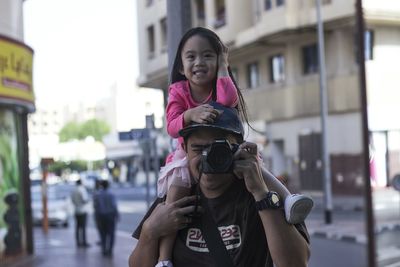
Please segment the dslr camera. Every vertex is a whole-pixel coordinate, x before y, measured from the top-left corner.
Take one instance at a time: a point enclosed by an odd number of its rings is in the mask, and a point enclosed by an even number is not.
[[[202,155],[201,162],[202,172],[206,174],[210,174],[227,173],[232,172],[233,164],[233,155],[237,150],[239,146],[238,144],[230,144],[229,140],[223,139],[217,139],[209,146],[203,150]]]

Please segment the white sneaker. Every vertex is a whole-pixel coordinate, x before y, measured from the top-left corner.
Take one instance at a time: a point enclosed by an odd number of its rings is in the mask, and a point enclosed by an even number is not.
[[[310,197],[299,194],[294,194],[286,197],[284,204],[285,213],[286,221],[291,224],[295,224],[303,222],[310,212],[314,204],[314,201]]]

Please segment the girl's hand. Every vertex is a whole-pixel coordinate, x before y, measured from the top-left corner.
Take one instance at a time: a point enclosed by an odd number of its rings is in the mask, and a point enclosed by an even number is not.
[[[188,110],[184,113],[184,116],[185,126],[189,124],[191,123],[189,122],[204,123],[212,123],[219,116],[220,112],[216,109],[214,109],[211,105],[207,104],[204,104]]]
[[[228,57],[228,52],[229,50],[227,46],[221,42],[220,41],[221,51],[221,52],[219,56],[219,66],[223,66],[223,65],[227,67],[229,66]]]

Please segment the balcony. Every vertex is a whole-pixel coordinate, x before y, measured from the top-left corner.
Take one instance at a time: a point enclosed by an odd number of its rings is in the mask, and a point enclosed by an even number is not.
[[[274,7],[267,10],[262,10],[259,20],[254,25],[239,33],[235,41],[237,47],[241,47],[252,43],[257,40],[267,36],[290,30],[296,30],[307,27],[313,30],[317,22],[316,16],[315,1],[313,0],[305,0],[303,1],[286,1],[284,6]],[[355,9],[353,1],[343,0],[335,0],[322,5],[322,15],[325,22],[340,20],[355,16]]]
[[[244,91],[244,96],[248,107],[254,107],[249,109],[250,120],[258,120],[275,121],[292,119],[298,117],[306,117],[319,115],[319,88],[317,74],[312,77],[308,77],[301,82],[283,87],[278,90],[273,90],[266,88],[259,88],[256,90],[250,90]],[[328,96],[329,102],[328,104],[330,113],[342,113],[360,110],[359,96],[358,77],[356,74],[350,74],[333,78],[328,80]]]

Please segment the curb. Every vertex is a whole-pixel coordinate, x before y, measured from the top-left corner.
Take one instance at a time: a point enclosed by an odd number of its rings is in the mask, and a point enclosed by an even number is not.
[[[400,223],[385,223],[387,224],[377,226],[375,230],[375,234],[378,234],[383,232],[392,231],[400,231]]]
[[[398,247],[387,247],[383,250],[379,250],[377,254],[377,261],[379,266],[392,267],[399,267],[400,265],[400,248]]]
[[[360,204],[361,205],[353,205],[355,204],[349,205],[341,205],[337,204],[336,206],[334,203],[332,211],[354,211],[361,212],[365,210],[364,206]],[[326,209],[320,204],[316,204],[313,208],[313,210],[318,211],[323,211]]]
[[[331,240],[347,242],[354,243],[363,244],[363,245],[367,244],[367,240],[366,236],[358,234],[359,235],[352,235],[337,233],[328,232],[317,230],[313,231],[309,230],[310,237],[311,236],[319,238],[323,238]]]
[[[327,239],[346,242],[356,243],[366,245],[368,240],[366,234],[356,233],[351,234],[345,233],[341,233],[335,229],[324,230],[322,229],[308,229],[309,234],[314,237]],[[374,234],[378,234],[386,232],[395,231],[400,231],[400,223],[389,223],[377,226]],[[337,229],[343,229],[343,226],[338,226]]]

